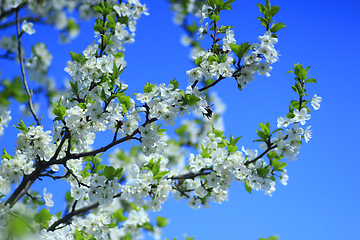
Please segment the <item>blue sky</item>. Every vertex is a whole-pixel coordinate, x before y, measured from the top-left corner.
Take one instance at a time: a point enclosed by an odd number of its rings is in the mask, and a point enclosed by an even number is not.
[[[241,183],[232,184],[229,193],[229,201],[221,204],[212,203],[209,210],[202,208],[196,211],[188,207],[185,201],[170,200],[163,205],[163,210],[158,214],[170,218],[170,223],[164,230],[164,237],[182,239],[184,233],[198,240],[207,239],[256,239],[278,234],[280,240],[291,239],[360,239],[360,181],[359,177],[360,159],[356,151],[360,142],[358,137],[360,132],[356,122],[359,117],[359,68],[356,57],[359,40],[360,17],[358,11],[360,5],[359,1],[278,1],[272,0],[271,5],[279,5],[280,10],[274,19],[283,23],[288,27],[278,32],[279,41],[275,46],[281,55],[279,61],[274,64],[270,78],[257,76],[241,93],[237,88],[234,80],[228,79],[216,85],[218,94],[228,107],[224,116],[226,129],[225,135],[243,136],[238,145],[254,149],[258,148],[258,144],[251,142],[257,137],[255,130],[259,128],[259,122],[269,122],[275,128],[277,118],[286,115],[290,101],[296,98],[296,94],[290,89],[294,81],[292,74],[286,75],[287,70],[293,70],[293,64],[298,63],[311,66],[309,74],[319,82],[308,86],[309,97],[316,93],[322,97],[321,108],[317,111],[312,111],[312,117],[308,124],[312,126],[313,136],[310,142],[302,146],[297,161],[289,162],[287,167],[289,177],[288,186],[277,185],[272,197],[266,196],[261,192],[247,193]],[[127,47],[125,54],[128,66],[121,78],[129,85],[129,92],[140,92],[147,81],[154,83],[168,82],[176,77],[182,88],[186,87],[187,79],[185,72],[193,67],[188,57],[189,49],[182,46],[179,40],[184,31],[172,23],[172,14],[166,1],[143,1],[149,8],[150,15],[142,17],[138,22],[134,44]],[[67,45],[58,45],[58,35],[55,31],[49,34],[50,28],[35,25],[36,35],[24,36],[25,47],[30,45],[40,38],[44,39],[54,57],[50,73],[57,79],[59,86],[68,75],[63,70],[69,57],[69,51],[80,52],[93,41],[92,23],[82,22],[82,29],[79,37]],[[221,15],[220,25],[233,25],[237,42],[255,42],[258,36],[264,34],[264,29],[256,18],[260,15],[256,6],[257,1],[238,1],[232,4],[234,11],[224,11]],[[9,127],[0,141],[0,148],[5,147],[10,152],[15,147],[16,131]],[[0,60],[3,77],[11,77],[19,68],[9,61]],[[48,187],[62,211],[61,201],[64,192],[54,192]],[[41,190],[44,186],[45,182],[38,182],[36,186]],[[12,126],[19,119],[13,118],[9,125]],[[12,32],[10,29],[0,34]],[[4,69],[15,69],[10,72]],[[16,114],[17,108],[12,111]]]

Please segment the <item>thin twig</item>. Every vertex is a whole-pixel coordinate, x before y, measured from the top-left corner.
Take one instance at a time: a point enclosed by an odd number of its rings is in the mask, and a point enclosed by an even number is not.
[[[255,162],[261,158],[267,153],[271,150],[277,147],[276,145],[271,146],[271,144],[262,154],[255,158],[251,160],[244,163],[244,165],[248,165]]]
[[[34,235],[36,232],[34,228],[26,221],[18,215],[16,213],[12,212],[10,212],[11,215],[17,218],[27,226]]]
[[[16,23],[17,31],[18,49],[19,59],[21,70],[23,81],[24,86],[27,93],[29,97],[29,101],[28,102],[30,110],[38,126],[41,125],[40,119],[37,116],[34,110],[33,104],[32,101],[32,94],[29,89],[26,78],[24,65],[23,62],[21,47],[21,35],[19,25],[19,11],[20,5],[16,10]]]
[[[182,175],[174,176],[167,178],[168,179],[174,180],[187,179],[194,179],[195,177],[208,175],[211,174],[212,168],[203,168],[205,169],[201,169],[199,172],[195,173],[191,173],[193,172],[187,173]],[[206,170],[210,170],[210,172],[205,172]]]
[[[222,76],[220,76],[217,80],[210,84],[198,90],[201,92],[215,85],[221,81],[222,80],[226,78]]]
[[[171,188],[178,191],[179,191],[179,192],[188,198],[190,198],[190,196],[184,192],[189,191],[193,191],[191,190],[184,190],[174,187]]]
[[[81,186],[85,186],[85,187],[89,188],[91,187],[86,184],[81,182],[77,177],[72,171],[72,170],[67,167],[66,163],[63,164],[63,165],[67,170],[74,178],[78,183],[79,187]]]
[[[19,18],[19,22],[21,22],[25,20],[33,22],[36,22],[40,20],[41,18],[40,16],[34,17],[29,16],[25,17]],[[15,21],[9,22],[5,24],[1,25],[0,24],[0,29],[3,29],[11,26],[15,24],[16,24],[16,19]]]
[[[54,231],[57,229],[56,227],[63,223],[65,224],[69,224],[72,218],[73,217],[75,216],[84,214],[100,205],[99,202],[96,202],[96,203],[86,206],[77,210],[74,209],[75,205],[73,205],[72,211],[68,214],[66,215],[62,218],[52,224],[47,230],[50,231]],[[119,193],[115,195],[114,194],[113,198],[117,198],[121,196],[121,193]]]

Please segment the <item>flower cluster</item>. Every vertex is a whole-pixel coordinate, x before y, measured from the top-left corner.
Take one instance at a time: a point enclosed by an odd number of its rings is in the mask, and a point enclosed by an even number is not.
[[[112,181],[110,181],[104,176],[99,176],[95,174],[91,179],[90,183],[89,196],[89,200],[92,202],[99,202],[99,204],[111,204],[113,200],[113,197],[118,193],[120,189],[120,184],[117,182],[119,178],[115,177]]]
[[[16,141],[17,145],[15,149],[18,151],[18,154],[24,155],[26,159],[35,159],[41,161],[49,161],[53,155],[57,146],[53,144],[53,139],[51,135],[51,131],[44,131],[42,126],[30,126],[27,131],[20,132],[17,137]]]
[[[46,82],[49,79],[45,76],[51,64],[52,59],[52,55],[50,53],[47,49],[45,44],[43,43],[37,43],[32,47],[32,51],[31,56],[29,59],[25,59],[25,65],[26,67],[29,71],[30,78],[42,83]]]
[[[193,208],[198,209],[201,203],[205,208],[209,208],[209,204],[212,198],[216,202],[220,203],[227,199],[228,193],[228,188],[233,179],[248,184],[252,189],[265,191],[265,194],[271,195],[275,188],[275,183],[270,170],[268,173],[260,175],[258,169],[263,169],[267,165],[261,157],[256,162],[248,164],[258,156],[257,150],[247,150],[242,146],[242,151],[233,151],[222,146],[223,138],[216,135],[210,132],[203,142],[203,153],[195,155],[191,153],[189,160],[190,170],[190,174],[203,173],[205,178],[196,177],[194,180],[188,178],[174,187],[179,191],[175,194],[180,198],[188,197],[188,205]],[[193,189],[194,196],[185,194],[188,189]]]
[[[9,185],[14,182],[19,182],[20,178],[24,176],[24,174],[29,174],[34,170],[33,163],[31,160],[30,162],[26,156],[27,155],[22,154],[18,151],[17,151],[14,157],[10,159],[8,158],[2,158],[2,159],[0,167],[0,175],[3,180],[7,182],[2,186],[1,191],[3,193],[7,193]]]
[[[11,120],[10,112],[12,111],[8,110],[6,106],[0,106],[0,135],[1,137],[4,133],[4,127],[7,127],[7,123]]]
[[[277,43],[278,39],[271,36],[271,32],[267,31],[263,36],[259,36],[258,39],[261,42],[251,45],[251,52],[244,57],[244,63],[241,70],[241,73],[234,77],[238,84],[239,88],[245,88],[246,84],[254,80],[254,75],[256,71],[261,75],[265,75],[268,77],[270,76],[269,72],[273,69],[270,65],[278,60],[278,54],[275,48],[274,49],[274,44]],[[262,59],[265,59],[265,62],[261,62]]]
[[[233,62],[233,57],[228,56],[224,62],[218,62],[213,60],[215,54],[211,51],[202,51],[193,53],[193,58],[194,60],[198,59],[202,60],[198,67],[190,70],[185,74],[190,77],[189,82],[191,84],[201,81],[203,78],[207,79],[223,77],[231,77],[235,70],[230,66]]]

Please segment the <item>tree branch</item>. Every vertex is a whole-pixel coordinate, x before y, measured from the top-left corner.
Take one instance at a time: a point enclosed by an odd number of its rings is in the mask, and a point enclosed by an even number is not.
[[[132,134],[125,137],[116,141],[112,142],[106,146],[93,151],[75,154],[66,154],[66,156],[62,158],[57,160],[56,158],[52,157],[50,161],[44,162],[39,162],[35,169],[32,173],[28,175],[24,175],[23,179],[21,183],[15,190],[6,203],[11,205],[11,207],[25,195],[31,186],[40,175],[45,170],[52,165],[56,164],[60,164],[64,165],[68,160],[73,159],[78,159],[82,157],[90,156],[94,156],[99,153],[104,152],[116,145],[129,140],[133,139],[134,135],[140,132],[138,127]],[[153,118],[141,125],[145,127],[145,126],[157,120],[157,118]]]
[[[74,205],[71,212],[52,224],[47,230],[48,231],[55,231],[57,226],[64,223],[65,224],[69,224],[71,220],[71,218],[77,215],[81,215],[84,214],[92,209],[93,209],[99,206],[100,205],[99,202],[96,202],[96,203],[83,207],[77,210],[74,209]],[[120,197],[121,195],[121,193],[119,193],[112,197],[115,198]]]
[[[262,154],[255,158],[251,160],[244,163],[244,165],[248,165],[255,162],[261,158],[267,153],[271,150],[277,147],[276,145],[271,146],[271,144]]]

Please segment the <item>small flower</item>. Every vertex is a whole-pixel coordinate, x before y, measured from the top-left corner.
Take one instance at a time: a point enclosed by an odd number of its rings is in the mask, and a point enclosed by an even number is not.
[[[311,116],[307,113],[307,109],[306,108],[302,108],[300,111],[297,109],[295,109],[293,113],[294,113],[295,116],[294,121],[295,122],[299,122],[302,124],[300,125],[305,125],[307,119],[308,120],[309,120]]]
[[[51,207],[54,206],[54,202],[51,200],[52,196],[52,194],[50,193],[46,193],[46,188],[44,188],[43,193],[43,198],[47,207]]]
[[[27,23],[27,22],[25,19],[22,24],[22,28],[21,26],[22,31],[23,31],[29,34],[30,35],[34,34],[35,33],[35,29],[33,29],[33,23],[31,22]]]
[[[194,196],[188,199],[190,200],[187,202],[187,205],[196,210],[200,208],[200,205],[198,205],[202,202],[201,201],[198,197],[196,200]]]
[[[285,186],[287,185],[287,182],[289,178],[287,174],[286,175],[287,170],[285,168],[282,172],[282,174],[279,178],[280,182]]]
[[[315,94],[312,99],[311,102],[312,107],[316,110],[318,110],[320,108],[320,104],[318,104],[322,101],[322,97],[319,97]]]
[[[304,132],[304,136],[306,143],[310,140],[312,134],[312,130],[310,130],[311,126],[308,126]]]
[[[198,31],[199,35],[200,35],[198,39],[199,39],[203,40],[205,35],[207,32],[208,23],[206,23],[204,27],[202,26],[200,27]]]

